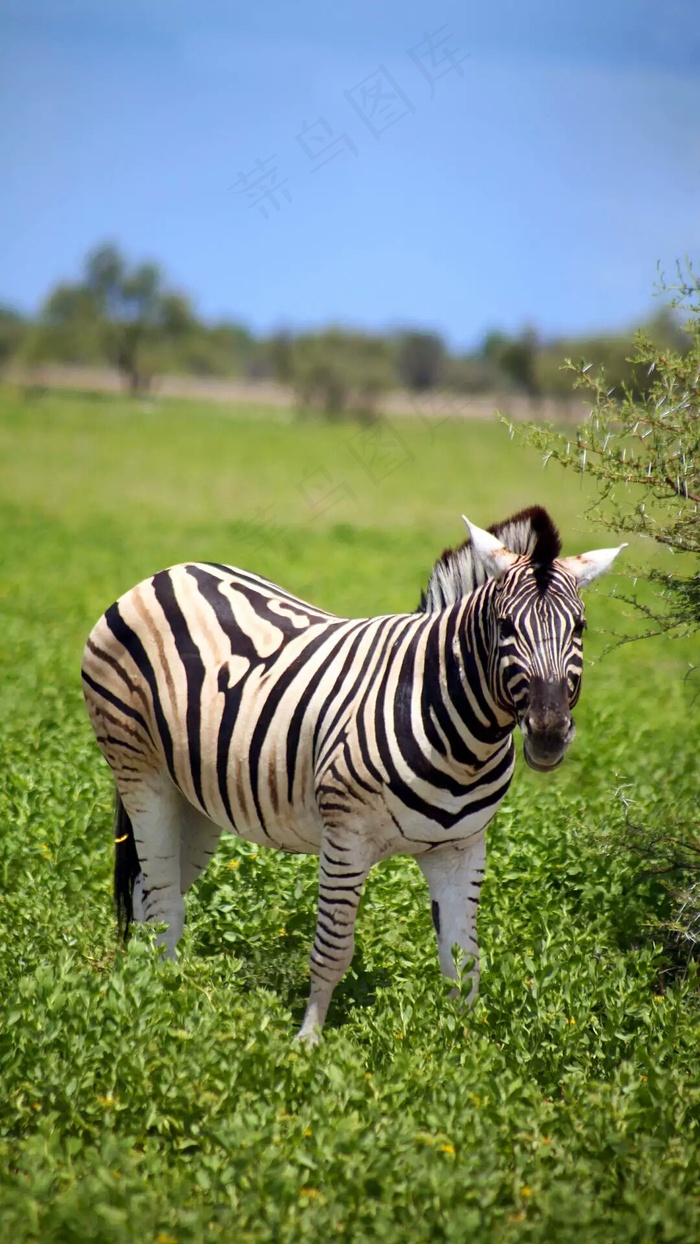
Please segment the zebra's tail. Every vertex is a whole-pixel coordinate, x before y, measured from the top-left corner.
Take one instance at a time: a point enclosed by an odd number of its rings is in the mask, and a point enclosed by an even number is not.
[[[119,932],[125,943],[128,938],[130,925],[133,919],[133,893],[135,880],[141,871],[131,821],[117,790],[115,796],[115,814],[114,829],[115,851],[114,876],[114,894]]]

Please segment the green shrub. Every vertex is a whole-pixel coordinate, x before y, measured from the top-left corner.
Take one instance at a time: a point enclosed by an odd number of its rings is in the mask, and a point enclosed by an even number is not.
[[[629,364],[648,378],[645,386],[609,385],[605,370],[593,371],[587,362],[565,363],[592,407],[586,421],[573,432],[559,433],[547,426],[529,425],[522,433],[527,443],[540,451],[546,463],[552,460],[595,483],[596,490],[588,515],[603,527],[636,540],[654,542],[666,555],[659,565],[645,564],[639,572],[654,587],[654,595],[638,594],[626,598],[646,623],[645,631],[623,635],[622,640],[662,633],[674,637],[693,637],[700,633],[700,283],[690,266],[678,269],[677,285],[663,288],[672,293],[671,308],[683,316],[682,348],[665,348],[640,331]],[[668,807],[652,821],[641,822],[632,791],[629,814],[619,849],[632,850],[641,858],[643,870],[662,879],[674,901],[672,913],[654,926],[671,956],[673,970],[679,970],[700,951],[700,823],[696,801],[683,810]],[[688,676],[698,675],[692,665]]]

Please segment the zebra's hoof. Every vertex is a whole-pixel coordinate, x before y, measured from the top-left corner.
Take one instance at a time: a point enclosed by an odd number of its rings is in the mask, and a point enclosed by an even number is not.
[[[309,1048],[317,1046],[320,1042],[321,1038],[321,1034],[319,1028],[311,1028],[306,1031],[303,1027],[296,1035],[294,1039],[295,1044],[301,1044]]]

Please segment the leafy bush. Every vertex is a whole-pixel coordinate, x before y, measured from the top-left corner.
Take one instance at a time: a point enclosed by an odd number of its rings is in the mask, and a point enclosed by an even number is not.
[[[655,586],[655,597],[627,598],[647,622],[646,635],[662,633],[688,637],[700,632],[700,283],[690,266],[678,269],[678,284],[663,287],[672,293],[670,308],[683,314],[682,332],[677,324],[678,349],[660,347],[647,333],[639,332],[629,364],[648,378],[645,386],[610,385],[605,370],[594,371],[586,361],[565,364],[590,403],[588,419],[574,432],[558,433],[548,426],[531,425],[522,432],[527,442],[541,451],[546,464],[550,459],[596,482],[596,496],[588,513],[602,526],[618,533],[656,543],[668,555],[660,565],[645,565],[640,572]],[[700,825],[696,805],[682,822],[676,815],[673,824],[638,824],[633,806],[621,847],[633,847],[653,874],[664,877],[675,902],[674,914],[661,925],[666,944],[682,962],[700,950]]]

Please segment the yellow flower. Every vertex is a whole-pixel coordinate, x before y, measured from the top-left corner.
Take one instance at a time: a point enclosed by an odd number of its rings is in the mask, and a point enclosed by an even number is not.
[[[532,1190],[529,1186],[525,1185],[521,1188],[521,1196],[528,1198],[534,1195]]]
[[[398,1032],[394,1034],[396,1040],[397,1039],[404,1039],[404,1033],[402,1032]]]
[[[178,1244],[177,1237],[174,1236],[166,1232],[160,1232],[156,1237],[156,1244]]]
[[[542,1136],[541,1139],[541,1143],[545,1145],[549,1145],[553,1142],[551,1142],[551,1138],[547,1136]]]
[[[451,1143],[446,1143],[441,1145],[441,1151],[449,1155],[455,1155],[455,1148]]]
[[[308,1127],[304,1129],[303,1135],[304,1137],[308,1137],[312,1135],[312,1129]]]
[[[231,860],[225,865],[229,869],[237,869],[239,866],[239,860]]]
[[[299,1191],[299,1196],[303,1196],[312,1199],[320,1197],[322,1194],[319,1189],[312,1187],[308,1187],[304,1186]]]
[[[115,1103],[115,1098],[111,1095],[104,1096],[99,1096],[98,1101],[106,1108],[112,1107]]]
[[[281,926],[278,931],[278,936],[282,936],[286,935],[286,928],[283,926]]]

